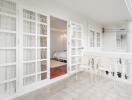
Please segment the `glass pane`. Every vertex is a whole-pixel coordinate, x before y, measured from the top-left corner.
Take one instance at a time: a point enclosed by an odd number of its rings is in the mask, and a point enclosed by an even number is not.
[[[35,34],[35,28],[36,30],[35,23],[34,22],[26,21],[24,21],[24,26],[23,26],[24,28],[24,32],[27,33],[31,34]]]
[[[12,63],[16,62],[16,50],[6,50],[6,63]]]
[[[7,66],[7,79],[11,79],[16,78],[16,66]]]
[[[35,76],[29,76],[31,77],[24,78],[23,84],[26,85],[27,85],[31,84],[35,82]]]
[[[79,49],[76,50],[77,54],[77,55],[81,55],[82,51]]]
[[[47,37],[40,36],[39,38],[38,36],[38,44],[37,42],[38,47],[47,47]]]
[[[14,34],[8,33],[10,34],[6,33],[1,33],[0,31],[0,47],[15,47],[16,45],[16,35]]]
[[[37,76],[37,80],[40,81],[46,79],[47,79],[47,73],[42,73]]]
[[[14,14],[15,16],[16,12],[16,3],[8,0],[0,0],[0,12],[5,12],[10,14]]]
[[[6,84],[1,84],[0,87],[0,97],[4,97],[6,93]]]
[[[81,32],[77,32],[77,38],[81,39]]]
[[[31,11],[27,10],[24,9],[23,12],[23,17],[27,19],[34,20],[35,20],[35,13]]]
[[[72,49],[71,53],[72,55],[76,55],[77,53],[76,54],[76,49]]]
[[[0,96],[5,96],[6,94],[10,95],[16,92],[16,81],[13,81],[8,83],[2,84],[0,86]]]
[[[37,63],[38,67],[37,65],[38,69],[38,72],[42,72],[47,70],[47,61],[42,61]]]
[[[76,63],[81,63],[81,57],[76,57]]]
[[[47,23],[47,16],[41,15],[42,14],[38,14],[38,21],[40,22]]]
[[[38,49],[37,53],[38,51],[38,59],[47,59],[47,49]]]
[[[76,62],[76,57],[72,57],[71,62],[73,64],[77,63]]]
[[[90,47],[94,47],[94,43],[95,39],[94,32],[92,31],[90,31]]]
[[[72,44],[71,42],[72,47],[76,47],[76,40],[72,40]]]
[[[100,33],[97,33],[97,47],[100,47],[100,40],[101,36],[100,38]]]
[[[77,25],[76,29],[79,31],[83,30],[82,29],[80,25]]]
[[[75,37],[80,38],[81,38],[81,30],[82,30],[80,25],[77,25],[76,29],[77,31],[76,35],[78,35]]]
[[[16,50],[0,50],[0,64],[12,63],[16,62]]]
[[[72,33],[72,38],[76,38],[76,31],[74,29]]]
[[[26,35],[28,36],[24,36],[24,47],[35,47],[36,45],[36,37],[34,36],[30,36]]]
[[[35,54],[36,56],[36,50],[34,49],[25,49],[24,52],[24,61],[33,60],[37,59],[36,58]]]
[[[26,75],[32,74],[35,73],[35,63],[28,63],[24,64],[24,70],[23,74]]]
[[[12,94],[16,92],[16,81],[12,81],[14,82],[7,83],[7,94],[11,95]]]
[[[80,40],[76,40],[77,44],[77,47],[81,47],[82,45],[81,46],[81,41]]]
[[[9,17],[4,15],[0,15],[0,29],[5,30],[12,31],[16,31],[16,18]]]
[[[6,68],[4,67],[0,67],[0,83],[4,81],[5,79],[6,81]]]
[[[47,25],[39,24],[38,25],[38,34],[45,35],[47,35]]]

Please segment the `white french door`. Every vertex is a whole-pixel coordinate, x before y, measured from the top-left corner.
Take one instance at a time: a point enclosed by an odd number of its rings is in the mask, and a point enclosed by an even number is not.
[[[21,91],[24,86],[29,86],[34,83],[41,82],[45,80],[49,79],[49,68],[48,69],[49,63],[49,18],[47,15],[36,12],[31,10],[23,9],[19,9],[19,13],[17,15],[16,2],[12,0],[0,0],[0,99],[12,95],[18,91]],[[19,20],[18,18],[19,15]]]
[[[74,22],[71,21],[70,24],[70,72],[75,72],[78,67],[79,67],[81,63],[82,51],[83,47],[82,49],[82,41],[83,27],[81,24]]]
[[[12,0],[0,0],[0,98],[5,97],[18,92],[16,91],[21,91],[23,87],[27,86],[27,87],[38,82],[42,82],[45,80],[50,79],[50,63],[49,65],[50,59],[50,42],[50,36],[49,31],[50,33],[49,20],[49,16],[32,10],[24,9],[19,9],[19,13],[17,14],[16,6],[16,2]],[[82,35],[83,29],[82,25],[74,22],[70,22],[70,58],[68,62],[70,62],[70,72],[74,72],[78,66],[80,66],[81,62],[82,50]]]
[[[25,9],[23,9],[23,66],[23,86],[26,86],[34,83],[37,82],[48,79],[48,66],[49,60],[48,56],[49,52],[49,45],[48,40],[49,36],[48,32],[49,22],[49,17],[47,15],[41,14],[37,12]]]
[[[16,70],[17,72],[17,43],[16,45],[17,37],[17,30],[16,25],[17,27],[16,18],[17,20],[16,11],[16,5],[15,1],[11,0],[0,0],[0,98],[3,97],[5,97],[5,95],[10,95],[16,92],[17,87],[16,85],[18,80],[17,79]]]

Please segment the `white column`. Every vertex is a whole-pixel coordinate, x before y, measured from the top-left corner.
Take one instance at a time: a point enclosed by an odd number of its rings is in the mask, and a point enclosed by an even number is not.
[[[128,27],[127,25],[128,30],[127,35],[127,47],[128,53],[132,53],[132,20],[130,21],[128,21]],[[128,60],[128,70],[129,80],[131,80],[132,82],[132,58]]]

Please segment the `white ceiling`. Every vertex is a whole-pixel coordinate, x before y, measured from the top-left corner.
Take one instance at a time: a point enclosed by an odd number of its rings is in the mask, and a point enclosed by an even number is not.
[[[103,25],[114,23],[115,23],[126,20],[130,19],[130,15],[127,8],[125,3],[124,0],[56,0],[56,1],[69,8],[80,13],[81,14],[82,14],[87,17],[90,18]]]
[[[67,29],[67,22],[61,19],[51,16],[50,19],[50,27],[52,31],[56,31],[65,32]]]

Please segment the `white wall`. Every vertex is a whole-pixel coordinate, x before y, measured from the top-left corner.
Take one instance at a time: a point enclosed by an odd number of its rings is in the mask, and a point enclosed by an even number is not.
[[[110,52],[111,51],[112,52],[116,50],[115,46],[116,48],[116,40],[115,42],[116,38],[116,33],[114,32],[105,32],[103,35],[103,50],[105,51],[109,51]]]
[[[65,36],[64,37],[65,33],[55,31],[51,31],[50,36],[50,57],[52,58],[54,53],[57,51],[62,51],[67,50],[67,40]]]
[[[106,31],[103,35],[103,49],[102,47],[103,51],[112,52],[126,52],[127,50],[127,46],[126,46],[123,48],[122,49],[118,48],[117,49],[116,42],[116,31],[110,30],[108,31]]]

